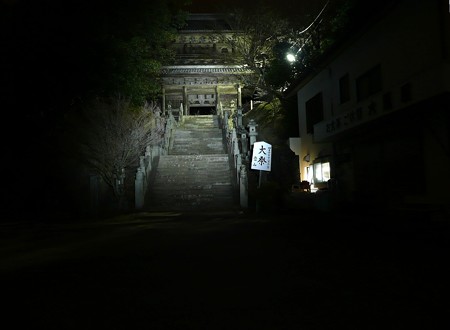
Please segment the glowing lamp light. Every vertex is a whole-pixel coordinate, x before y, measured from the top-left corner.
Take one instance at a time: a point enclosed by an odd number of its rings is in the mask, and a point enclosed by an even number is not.
[[[286,58],[290,63],[291,61],[291,63],[296,61],[296,56],[294,54],[290,53],[289,52],[286,56]]]

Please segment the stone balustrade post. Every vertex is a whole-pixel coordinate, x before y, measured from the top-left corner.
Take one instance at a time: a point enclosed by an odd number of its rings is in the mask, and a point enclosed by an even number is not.
[[[255,119],[251,119],[248,124],[249,134],[250,142],[250,146],[254,146],[253,145],[256,141],[256,137],[258,134],[256,130],[257,126],[258,126],[254,120]]]
[[[240,196],[240,206],[243,208],[248,208],[248,181],[247,170],[245,165],[241,165],[240,168],[239,188]]]
[[[223,125],[226,133],[229,131],[228,126],[229,112],[228,110],[224,110],[224,121]]]
[[[147,173],[145,161],[144,162],[145,156],[140,156],[140,164],[139,168],[140,168],[142,173],[143,173],[144,179],[144,183],[146,186],[147,182]],[[146,192],[146,188],[147,188],[145,185],[144,189],[144,193]]]
[[[237,126],[238,128],[242,127],[243,123],[242,122],[242,107],[239,107],[237,110]]]
[[[144,174],[141,167],[140,166],[137,170],[135,181],[135,208],[138,209],[142,209],[144,205],[144,194],[145,196],[144,187]]]
[[[247,139],[247,132],[242,126],[239,132],[240,138],[241,152],[243,155],[247,155],[248,150]]]
[[[183,111],[184,111],[183,107],[183,103],[180,104],[179,112],[179,116],[178,121],[181,123],[183,123],[184,117]]]
[[[150,145],[148,145],[146,146],[145,155],[146,157],[151,156],[151,150]]]
[[[237,182],[239,182],[240,176],[240,172],[242,164],[242,155],[239,153],[238,153],[235,158],[236,177]]]
[[[146,169],[145,174],[148,175],[152,168],[152,163],[151,148],[150,146],[146,146],[145,155],[145,161]]]

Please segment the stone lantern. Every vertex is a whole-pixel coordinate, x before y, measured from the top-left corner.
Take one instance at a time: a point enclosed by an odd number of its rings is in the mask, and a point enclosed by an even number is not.
[[[258,126],[254,120],[255,119],[251,119],[248,124],[247,126],[249,131],[250,146],[254,146],[253,145],[256,141],[256,137],[258,134],[256,130],[257,125]]]

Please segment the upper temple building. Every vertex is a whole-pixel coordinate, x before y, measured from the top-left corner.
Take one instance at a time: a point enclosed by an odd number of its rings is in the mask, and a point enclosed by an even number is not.
[[[190,14],[184,27],[180,29],[173,45],[176,51],[176,55],[173,65],[163,67],[162,74],[162,105],[164,110],[170,109],[175,110],[182,109],[183,115],[208,114],[214,114],[224,110],[232,110],[242,105],[242,88],[244,87],[245,75],[251,74],[250,70],[241,64],[237,63],[235,51],[229,41],[233,40],[237,35],[223,15],[219,14]]]

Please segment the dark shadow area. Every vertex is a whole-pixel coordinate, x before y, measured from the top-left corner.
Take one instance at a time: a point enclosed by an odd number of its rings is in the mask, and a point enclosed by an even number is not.
[[[15,263],[2,252],[0,278],[5,285],[1,295],[5,301],[4,322],[13,321],[15,325],[49,329],[93,329],[104,328],[125,329],[267,329],[442,329],[447,322],[447,273],[445,261],[449,251],[448,230],[428,228],[416,231],[387,232],[380,227],[372,227],[360,217],[325,217],[313,212],[298,214],[281,213],[274,215],[193,212],[187,213],[162,212],[131,215],[85,226],[28,228],[25,232],[9,227],[1,231],[23,239],[19,241],[9,240],[7,247],[18,254]]]
[[[205,106],[200,107],[190,106],[189,111],[191,116],[192,115],[214,115],[216,110],[215,111],[215,107],[203,107]]]

